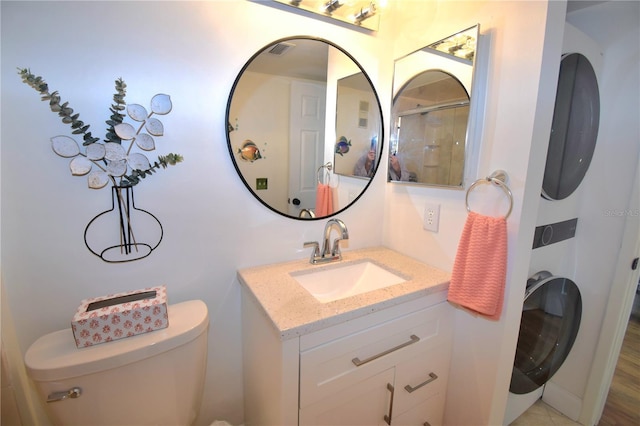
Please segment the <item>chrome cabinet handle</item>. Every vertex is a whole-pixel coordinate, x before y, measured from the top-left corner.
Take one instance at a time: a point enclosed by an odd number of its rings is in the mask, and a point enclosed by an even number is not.
[[[411,393],[420,388],[432,382],[438,378],[438,376],[434,373],[432,372],[428,374],[430,378],[425,381],[417,386],[413,387],[411,385],[407,385],[403,388],[408,392]]]
[[[81,388],[75,387],[65,391],[54,392],[48,395],[46,403],[56,402],[69,398],[73,399],[81,396],[82,392]]]
[[[387,425],[391,425],[392,417],[392,413],[394,396],[395,390],[393,386],[389,383],[388,382],[387,387],[387,388],[391,393],[389,407],[388,415],[384,415],[384,419],[387,424]]]
[[[410,335],[410,341],[404,343],[375,355],[364,360],[361,360],[357,357],[352,359],[353,365],[360,366],[367,363],[386,355],[400,349],[412,344],[416,343],[421,339],[415,335]]]

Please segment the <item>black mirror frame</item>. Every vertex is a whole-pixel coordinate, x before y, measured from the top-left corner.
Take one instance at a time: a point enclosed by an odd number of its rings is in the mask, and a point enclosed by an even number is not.
[[[349,53],[345,49],[330,41],[318,37],[301,35],[286,37],[273,41],[264,46],[253,55],[249,59],[243,66],[236,77],[230,91],[225,112],[225,121],[226,135],[228,151],[236,172],[247,189],[258,201],[270,210],[284,217],[303,221],[316,220],[325,220],[335,216],[343,212],[356,203],[367,190],[378,172],[384,150],[384,118],[381,103],[377,92],[370,78],[360,63]],[[303,217],[293,216],[272,207],[260,197],[255,192],[243,176],[236,160],[230,137],[230,112],[232,100],[238,84],[246,70],[257,56],[273,45],[284,42],[290,41],[297,39],[314,40],[325,43],[341,52],[345,55],[358,67],[365,77],[370,85],[377,103],[380,120],[379,151],[377,165],[376,163],[374,173],[357,197],[356,197],[344,207],[329,215],[318,217]]]

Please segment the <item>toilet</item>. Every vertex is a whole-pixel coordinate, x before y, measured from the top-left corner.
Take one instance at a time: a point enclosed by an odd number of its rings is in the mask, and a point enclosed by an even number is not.
[[[205,303],[199,300],[193,300],[168,306],[169,327],[163,329],[85,348],[77,349],[71,329],[60,330],[41,337],[29,347],[25,355],[25,363],[28,374],[35,384],[53,424],[61,425],[191,425],[197,417],[202,399],[207,359],[208,312]]]

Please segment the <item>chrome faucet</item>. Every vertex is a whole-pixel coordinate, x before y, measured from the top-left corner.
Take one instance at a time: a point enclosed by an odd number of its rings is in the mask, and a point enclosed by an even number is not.
[[[300,210],[299,215],[300,218],[307,218],[305,217],[311,218],[315,218],[315,215],[313,211],[309,209],[304,208]]]
[[[339,241],[349,239],[347,227],[341,219],[331,219],[325,224],[323,243],[321,250],[317,241],[309,242],[304,242],[304,247],[315,247],[310,258],[310,263],[315,264],[341,260],[342,258],[339,246]],[[330,240],[331,232],[335,226],[341,234],[336,238],[331,246]]]
[[[341,255],[339,247],[339,241],[341,240],[348,239],[349,237],[347,228],[343,221],[339,219],[330,219],[325,226],[324,233],[324,237],[322,249],[321,254],[323,258],[329,255],[334,256],[338,256],[341,260]],[[331,252],[329,248],[330,244],[330,237],[331,231],[334,226],[337,227],[340,233],[340,237],[335,239]]]

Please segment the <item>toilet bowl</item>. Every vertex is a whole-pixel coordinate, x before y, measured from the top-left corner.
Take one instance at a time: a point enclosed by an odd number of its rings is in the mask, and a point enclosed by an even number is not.
[[[44,335],[31,345],[25,355],[25,364],[28,375],[34,382],[53,424],[70,425],[188,425],[194,422],[198,414],[202,398],[207,358],[208,311],[203,301],[193,300],[168,306],[169,327],[163,329],[115,341],[80,349],[76,346],[71,328]]]

